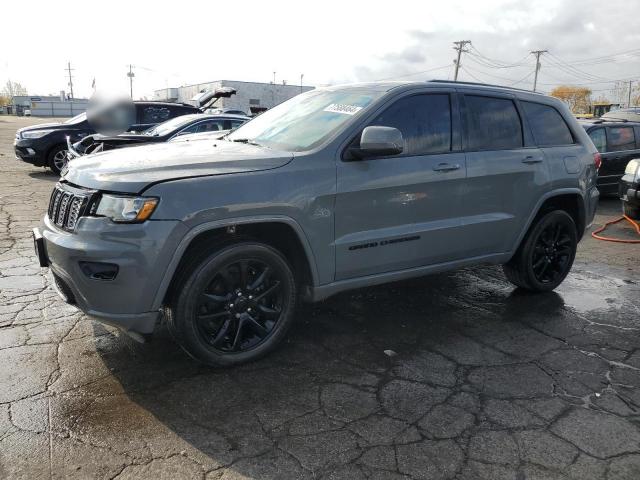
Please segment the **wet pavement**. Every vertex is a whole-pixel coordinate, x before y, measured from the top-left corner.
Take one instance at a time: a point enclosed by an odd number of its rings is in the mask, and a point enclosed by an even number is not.
[[[131,478],[282,479],[287,478],[404,479],[640,479],[640,245],[603,244],[588,237],[582,244],[573,272],[556,293],[529,295],[513,289],[497,267],[481,267],[343,294],[301,310],[285,345],[262,361],[234,369],[212,369],[196,364],[177,347],[163,328],[149,344],[141,345],[92,320],[58,300],[44,271],[36,266],[29,232],[44,211],[56,177],[13,160],[10,145],[18,120],[0,117],[0,161],[4,167],[0,183],[0,478]],[[618,215],[618,202],[602,201],[599,223]]]

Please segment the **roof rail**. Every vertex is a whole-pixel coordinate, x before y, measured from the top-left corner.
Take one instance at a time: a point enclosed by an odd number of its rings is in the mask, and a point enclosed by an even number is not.
[[[477,86],[484,86],[498,88],[504,88],[504,89],[520,91],[533,94],[544,95],[542,93],[524,89],[502,85],[490,84],[478,82],[459,81],[455,81],[436,79],[432,79],[427,82],[440,83],[451,83],[464,85]]]

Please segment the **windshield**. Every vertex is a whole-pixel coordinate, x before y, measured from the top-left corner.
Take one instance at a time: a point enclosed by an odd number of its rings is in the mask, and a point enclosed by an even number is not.
[[[142,133],[146,135],[157,136],[162,136],[168,134],[177,129],[189,123],[194,119],[195,115],[183,115],[166,121],[155,126],[151,127]]]
[[[79,123],[85,120],[86,118],[86,112],[84,112],[71,118],[63,122],[65,124],[72,124]]]
[[[342,90],[314,90],[297,96],[269,110],[232,132],[226,139],[232,141],[246,141],[285,151],[303,151],[311,149],[319,145],[353,117],[361,114],[363,110],[384,93],[361,89],[344,89]]]

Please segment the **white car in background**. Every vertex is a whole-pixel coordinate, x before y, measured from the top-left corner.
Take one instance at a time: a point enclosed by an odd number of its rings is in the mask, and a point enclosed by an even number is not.
[[[252,118],[244,115],[225,114],[220,120],[220,121],[208,126],[208,130],[198,132],[178,135],[168,141],[171,143],[180,142],[186,142],[204,140],[216,140],[229,133]]]

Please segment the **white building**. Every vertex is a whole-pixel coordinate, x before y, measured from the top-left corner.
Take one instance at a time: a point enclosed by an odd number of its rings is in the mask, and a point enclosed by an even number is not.
[[[248,113],[258,113],[281,103],[303,92],[313,89],[315,87],[295,85],[237,81],[231,80],[219,80],[215,81],[184,86],[176,88],[167,88],[154,91],[154,100],[163,101],[182,102],[186,103],[197,94],[204,90],[214,90],[221,87],[232,87],[238,92],[231,97],[219,99],[214,106],[220,108],[241,110]]]

